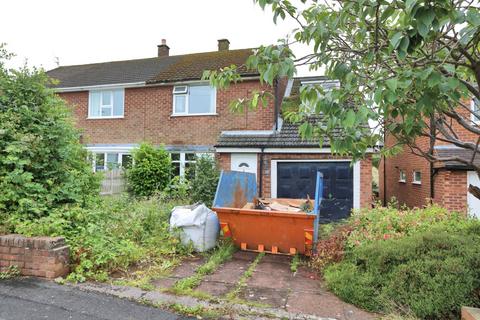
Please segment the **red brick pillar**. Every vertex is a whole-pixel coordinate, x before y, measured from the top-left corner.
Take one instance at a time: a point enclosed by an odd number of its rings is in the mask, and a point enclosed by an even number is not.
[[[17,266],[21,275],[41,277],[52,279],[67,275],[69,271],[69,248],[65,243],[65,239],[61,237],[25,237],[20,235],[12,234],[8,235],[0,236],[0,271],[4,271],[11,266]]]

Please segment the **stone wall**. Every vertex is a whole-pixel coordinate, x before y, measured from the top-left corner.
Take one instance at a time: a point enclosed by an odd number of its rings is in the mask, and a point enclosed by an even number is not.
[[[0,236],[0,271],[4,271],[9,267],[14,265],[18,267],[21,275],[41,277],[52,279],[67,275],[69,271],[69,248],[65,243],[64,237],[26,237],[19,235],[12,234]]]

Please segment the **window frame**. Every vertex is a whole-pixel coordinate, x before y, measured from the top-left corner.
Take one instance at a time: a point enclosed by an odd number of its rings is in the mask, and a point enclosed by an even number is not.
[[[420,185],[422,184],[421,179],[422,181],[422,172],[419,170],[413,170],[412,175],[412,184]],[[418,173],[420,174],[420,180],[417,180],[415,176],[417,172]]]
[[[92,155],[93,153],[92,162],[92,166],[93,172],[99,172],[97,171],[103,172],[108,170],[107,163],[107,154],[116,154],[118,155],[117,160],[118,167],[115,169],[123,169],[123,156],[125,155],[129,155],[132,159],[132,164],[133,166],[133,157],[131,153],[127,152],[115,152],[109,151],[103,152],[94,152],[93,150]],[[96,163],[97,155],[98,154],[103,154],[104,158],[104,160],[103,169],[99,170],[98,171]]]
[[[206,116],[217,115],[217,92],[216,88],[207,83],[203,84],[179,85],[175,85],[172,90],[172,98],[173,102],[172,103],[173,107],[171,116],[175,117],[180,116]],[[212,88],[212,103],[213,101],[212,111],[207,113],[190,113],[190,92],[191,92],[190,88],[197,86],[204,86]],[[176,112],[176,96],[185,96],[185,112]],[[177,87],[187,87],[183,92],[175,93]]]
[[[407,174],[406,174],[405,170],[400,169],[399,172],[399,178],[398,182],[401,183],[406,183],[407,178]],[[403,175],[403,179],[402,177]]]
[[[125,88],[116,88],[114,89],[108,89],[104,90],[100,89],[93,90],[89,90],[88,107],[88,114],[87,119],[117,119],[124,118],[125,110]],[[123,102],[122,115],[113,115],[114,109],[114,91],[121,91],[123,98]],[[96,92],[100,93],[100,106],[99,104],[100,112],[100,116],[92,116],[92,93],[96,93]],[[110,93],[110,105],[104,105],[103,103],[103,93]],[[102,116],[102,108],[106,107],[110,108],[111,111],[109,116]]]
[[[475,97],[474,96],[471,100],[471,110],[472,112],[471,117],[471,121],[475,124],[480,124],[480,101]],[[475,114],[475,110],[476,100],[478,104],[478,106],[477,115]]]

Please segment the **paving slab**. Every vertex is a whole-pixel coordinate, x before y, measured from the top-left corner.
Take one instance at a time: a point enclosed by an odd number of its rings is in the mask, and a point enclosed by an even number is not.
[[[158,289],[163,289],[170,288],[180,279],[186,278],[192,276],[195,272],[198,267],[205,263],[205,258],[202,256],[194,256],[196,257],[191,257],[183,260],[181,264],[173,269],[173,271],[167,276],[153,280],[151,283]]]
[[[234,254],[231,260],[228,261],[222,265],[211,275],[207,275],[197,289],[215,296],[223,296],[236,287],[238,282],[249,266],[254,260],[257,254],[250,252],[245,252],[239,251]]]
[[[245,300],[263,304],[273,307],[280,308],[284,309],[287,302],[288,290],[283,289],[283,290],[268,288],[252,287],[248,287],[240,293],[241,298]]]
[[[272,262],[270,257],[266,262],[262,259],[256,268],[251,278],[247,282],[247,287],[259,288],[282,289],[288,289],[289,283],[291,281],[292,275],[289,264],[283,263]],[[277,257],[282,258],[282,255]],[[283,259],[279,261],[284,261]]]

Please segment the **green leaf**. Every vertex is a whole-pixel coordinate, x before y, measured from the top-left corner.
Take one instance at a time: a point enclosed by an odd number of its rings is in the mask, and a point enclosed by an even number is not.
[[[354,111],[355,110],[349,109],[347,112],[346,116],[343,122],[344,126],[348,128],[352,128],[355,123],[356,117],[356,115]]]
[[[402,32],[397,32],[390,38],[390,42],[393,48],[396,49],[399,45],[402,38],[403,34]]]
[[[394,92],[396,91],[398,82],[396,78],[393,78],[386,80],[386,82],[385,82],[387,86],[390,90]]]

